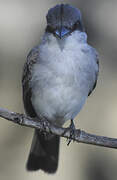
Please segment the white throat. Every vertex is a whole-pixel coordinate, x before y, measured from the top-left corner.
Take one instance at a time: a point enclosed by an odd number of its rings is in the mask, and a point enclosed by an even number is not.
[[[48,42],[49,46],[53,46],[52,45],[56,47],[57,46],[59,47],[61,51],[65,49],[65,48],[69,49],[68,48],[72,49],[72,45],[74,49],[75,48],[75,44],[77,44],[78,47],[78,41],[79,43],[79,44],[86,43],[87,41],[87,36],[85,32],[81,32],[76,30],[77,31],[72,32],[70,35],[66,36],[62,39],[56,38],[53,34],[47,33],[44,34],[42,42],[42,45],[46,43],[47,44]]]

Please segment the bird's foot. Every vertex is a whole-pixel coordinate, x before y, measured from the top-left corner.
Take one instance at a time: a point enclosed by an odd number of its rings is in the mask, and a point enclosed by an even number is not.
[[[75,137],[75,126],[73,120],[74,119],[71,119],[71,123],[69,127],[70,131],[70,139],[69,137],[67,145],[69,145],[74,137]]]
[[[39,130],[41,134],[43,134],[45,137],[48,136],[48,132],[47,131],[49,128],[50,124],[47,118],[43,116],[40,114],[38,119],[36,120],[40,121],[41,124],[39,125],[43,127],[41,128],[44,130]]]

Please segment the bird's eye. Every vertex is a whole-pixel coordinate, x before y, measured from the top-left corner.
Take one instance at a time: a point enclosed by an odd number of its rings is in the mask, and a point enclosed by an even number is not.
[[[48,25],[46,29],[46,32],[52,33],[56,30],[55,29]]]
[[[83,26],[80,21],[77,21],[73,26],[72,30],[75,31],[73,30],[77,30],[84,31]]]
[[[80,22],[78,20],[73,26],[74,31],[76,28],[77,30],[80,25]]]

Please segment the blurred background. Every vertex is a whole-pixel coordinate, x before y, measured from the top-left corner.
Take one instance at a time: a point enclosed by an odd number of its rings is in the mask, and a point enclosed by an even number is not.
[[[88,99],[83,109],[77,117],[75,122],[76,126],[89,132],[104,136],[117,137],[117,60],[117,0],[100,0],[96,1],[92,0],[72,0],[70,1],[66,0],[62,1],[58,0],[9,0],[0,0],[0,107],[7,108],[12,111],[22,113],[24,112],[22,100],[22,90],[21,85],[22,69],[27,55],[31,48],[39,43],[44,30],[46,21],[45,17],[49,8],[52,7],[58,3],[69,3],[77,7],[81,10],[85,26],[86,31],[88,34],[88,41],[92,46],[96,48],[100,56],[100,72],[96,90]],[[82,144],[72,143],[68,147],[66,140],[62,138],[61,142],[59,163],[58,172],[54,175],[49,175],[39,171],[32,173],[26,171],[25,166],[30,148],[33,133],[33,129],[19,126],[7,121],[8,120],[0,119],[0,180],[20,180],[22,179],[35,180],[39,179],[44,180],[49,179],[86,180],[117,180],[117,150]]]

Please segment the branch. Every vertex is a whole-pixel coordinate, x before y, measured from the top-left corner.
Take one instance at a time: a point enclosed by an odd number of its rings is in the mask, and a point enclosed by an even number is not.
[[[51,124],[51,123],[47,121],[48,120],[42,117],[39,117],[39,119],[31,118],[23,114],[15,113],[16,112],[11,112],[5,109],[1,108],[0,109],[0,117],[4,118],[8,120],[23,126],[25,126],[38,129],[41,131],[49,133],[70,139],[79,143],[83,143],[90,144],[94,145],[107,147],[110,148],[117,148],[117,139],[115,138],[111,138],[102,136],[98,136],[93,134],[86,133],[85,131],[78,129],[75,130],[74,135],[72,138],[70,135],[70,129],[68,128],[61,128]]]

